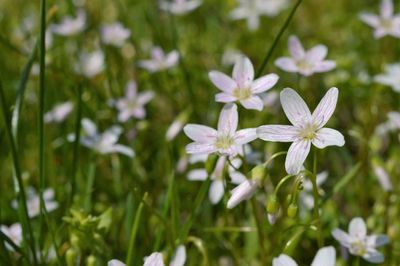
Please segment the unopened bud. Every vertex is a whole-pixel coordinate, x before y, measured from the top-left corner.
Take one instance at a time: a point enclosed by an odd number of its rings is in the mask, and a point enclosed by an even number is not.
[[[287,210],[287,213],[288,217],[292,218],[296,217],[298,211],[298,207],[297,205],[293,203],[294,204],[290,204]]]
[[[87,264],[85,265],[90,266],[96,266],[96,264],[97,260],[95,256],[91,255],[87,258]]]
[[[252,169],[250,173],[251,179],[261,184],[263,179],[265,175],[265,167],[262,165],[258,165]]]
[[[291,203],[293,198],[292,194],[288,194],[286,198],[286,203],[289,204]]]
[[[270,199],[267,204],[267,212],[270,214],[275,214],[279,208],[279,203],[277,198],[276,195],[272,195]]]
[[[66,258],[66,262],[67,266],[76,266],[78,262],[78,255],[75,249],[73,248],[69,248],[66,252],[65,256]]]

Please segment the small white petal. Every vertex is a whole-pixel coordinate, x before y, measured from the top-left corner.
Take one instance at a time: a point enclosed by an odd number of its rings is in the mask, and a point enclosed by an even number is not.
[[[174,256],[169,265],[170,266],[182,266],[185,264],[186,260],[186,249],[184,245],[179,245],[176,250],[174,254]]]
[[[202,143],[209,143],[213,142],[216,138],[217,134],[216,130],[207,126],[196,124],[188,124],[183,128],[184,132],[188,137],[194,141]]]
[[[125,94],[126,98],[131,99],[132,99],[136,98],[137,90],[137,85],[135,81],[131,80],[132,81],[129,81],[127,85],[125,90]]]
[[[320,149],[324,148],[328,146],[337,146],[342,147],[345,143],[344,136],[338,131],[334,129],[328,128],[323,128],[317,131],[315,138],[312,139],[312,144],[318,148]]]
[[[144,258],[144,262],[143,266],[164,266],[163,258],[162,253],[158,252],[154,252],[149,256]]]
[[[332,235],[336,240],[340,242],[341,245],[347,247],[347,249],[350,245],[350,240],[351,238],[347,233],[340,229],[337,228],[332,231]]]
[[[248,109],[252,109],[260,111],[262,111],[262,110],[264,106],[263,102],[260,97],[256,96],[253,96],[244,100],[240,100],[240,102],[244,108]]]
[[[97,127],[90,119],[84,118],[82,120],[82,127],[84,131],[87,136],[93,136],[97,134]]]
[[[382,0],[380,8],[380,12],[381,16],[385,19],[390,19],[392,17],[393,13],[393,5],[392,0]]]
[[[298,266],[298,264],[289,256],[285,254],[282,254],[278,257],[273,259],[272,265],[275,266]]]
[[[324,45],[318,45],[314,47],[307,51],[306,55],[306,59],[310,62],[316,62],[321,61],[326,57],[328,50],[326,46]]]
[[[209,198],[212,204],[217,204],[222,198],[224,194],[224,184],[222,180],[214,180],[211,184],[209,190]]]
[[[257,128],[257,134],[260,139],[267,141],[288,142],[292,142],[296,140],[298,134],[298,130],[297,128],[293,126],[279,125],[268,125],[264,126],[261,126]]]
[[[252,86],[251,84],[252,92],[253,94],[257,94],[263,92],[264,92],[272,88],[277,82],[279,78],[279,76],[275,74],[268,74],[253,81]]]
[[[380,24],[380,18],[374,14],[366,13],[361,13],[360,15],[360,19],[368,25],[375,28],[376,26],[377,28]]]
[[[390,242],[388,237],[385,235],[370,235],[372,236],[367,236],[367,245],[375,248],[388,244]]]
[[[310,150],[311,142],[307,140],[301,140],[299,141],[295,141],[290,147],[287,154],[285,162],[285,168],[288,174],[295,175],[299,173],[305,161]]]
[[[109,261],[107,265],[108,266],[125,266],[127,265],[122,262],[118,260],[114,259],[110,261]]]
[[[218,124],[218,132],[220,132],[226,134],[233,135],[235,132],[237,128],[238,122],[238,115],[237,108],[236,104],[226,104],[223,108],[220,114]]]
[[[330,246],[328,247],[326,247],[319,249],[311,265],[312,266],[335,266],[336,260],[336,252],[334,248]]]
[[[362,257],[366,260],[372,263],[383,263],[384,261],[384,255],[379,252],[375,250],[374,251],[370,251],[368,252],[364,255]]]
[[[291,55],[294,59],[300,59],[304,57],[305,56],[305,52],[304,49],[297,36],[291,35],[288,42],[289,46],[289,51]]]
[[[237,83],[231,78],[225,74],[217,71],[212,71],[208,73],[209,77],[209,78],[214,85],[219,89],[227,93],[232,93],[235,88],[237,88]]]
[[[234,208],[236,206],[241,202],[250,198],[255,192],[258,186],[258,182],[251,180],[246,180],[240,184],[231,191],[232,194],[230,198],[227,203],[227,208],[230,209]]]
[[[207,179],[208,175],[206,170],[204,169],[194,169],[188,172],[188,180],[195,181],[203,181]]]
[[[359,239],[361,239],[365,238],[367,234],[367,230],[366,225],[363,219],[359,217],[357,217],[352,219],[349,225],[349,234],[351,237],[355,237]]]
[[[299,70],[296,64],[296,63],[292,58],[286,57],[280,57],[282,58],[278,58],[275,62],[275,65],[279,68],[285,71],[291,73],[296,72],[300,71]]]
[[[280,100],[284,111],[287,117],[292,124],[296,126],[298,125],[302,126],[306,122],[308,122],[311,118],[311,114],[308,107],[304,101],[297,92],[290,88],[285,88],[280,94]]]
[[[324,60],[326,61],[316,62],[313,68],[313,72],[317,73],[321,73],[330,71],[336,68],[336,63],[334,61],[330,60]]]
[[[319,128],[323,127],[328,121],[332,115],[334,111],[335,110],[339,92],[337,88],[335,86],[328,90],[328,91],[322,99],[314,111],[312,115],[312,118],[315,124],[317,124]]]
[[[209,154],[214,152],[217,150],[214,144],[209,144],[195,142],[193,143],[187,144],[185,148],[187,153],[192,154],[198,153],[199,154]]]
[[[242,56],[235,63],[232,75],[233,79],[239,84],[239,87],[245,87],[249,85],[253,81],[254,77],[254,70],[253,66],[251,62],[248,57]]]
[[[167,56],[165,60],[165,66],[166,64],[167,68],[170,68],[174,66],[178,63],[179,57],[179,52],[177,51],[171,51]]]
[[[256,128],[247,128],[249,129],[244,129],[237,131],[234,137],[235,143],[237,145],[243,145],[252,141],[256,139],[257,137]]]
[[[216,94],[215,96],[215,100],[216,102],[220,102],[227,103],[234,102],[238,99],[230,94],[223,92],[220,93]]]

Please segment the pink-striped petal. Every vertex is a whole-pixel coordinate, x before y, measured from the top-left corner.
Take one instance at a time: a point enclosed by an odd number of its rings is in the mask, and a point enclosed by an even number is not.
[[[280,100],[284,111],[287,117],[292,124],[296,126],[298,125],[302,126],[306,122],[308,122],[311,118],[311,114],[308,107],[304,101],[297,92],[290,88],[285,88],[280,94]]]
[[[262,110],[264,106],[263,102],[260,97],[256,96],[253,96],[244,100],[241,100],[240,102],[244,108],[245,107],[247,109],[252,109],[260,111]]]
[[[305,51],[300,41],[297,36],[291,35],[288,42],[289,50],[289,51],[291,55],[294,59],[300,59],[304,57],[305,55]]]
[[[237,88],[237,85],[235,81],[231,78],[225,74],[221,72],[215,71],[211,71],[208,75],[211,81],[216,87],[224,92],[228,93],[232,93],[235,88]]]
[[[332,115],[336,107],[336,105],[338,98],[339,90],[335,87],[330,88],[328,91],[322,99],[314,111],[312,115],[312,118],[314,122],[314,124],[318,125],[318,129],[324,126],[328,121]]]
[[[217,135],[217,131],[214,129],[207,126],[195,124],[188,124],[183,129],[185,133],[188,137],[194,141],[202,143],[211,143],[215,140]]]
[[[261,126],[257,128],[257,132],[258,138],[259,138],[266,141],[287,142],[294,142],[297,138],[298,133],[298,129],[297,128],[293,126],[279,125],[267,125],[265,126]]]
[[[338,131],[334,129],[328,128],[321,128],[317,133],[315,137],[312,141],[312,144],[318,148],[322,149],[328,146],[337,146],[342,147],[345,143],[344,136]]]
[[[285,162],[285,168],[288,174],[295,175],[299,173],[309,153],[311,145],[311,142],[307,140],[299,140],[301,141],[296,141],[290,146]]]
[[[223,108],[220,114],[218,124],[218,132],[229,135],[233,135],[235,132],[237,128],[238,122],[238,115],[237,108],[236,104],[226,104]]]
[[[269,74],[255,80],[252,84],[251,89],[253,94],[256,94],[264,92],[272,88],[277,82],[279,78],[279,76],[275,74]]]

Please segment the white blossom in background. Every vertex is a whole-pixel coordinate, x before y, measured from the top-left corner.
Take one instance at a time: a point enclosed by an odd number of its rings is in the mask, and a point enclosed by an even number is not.
[[[114,260],[108,261],[107,266],[126,266],[126,264],[116,259],[112,259]]]
[[[391,87],[395,92],[399,92],[400,94],[400,63],[395,63],[397,64],[387,64],[385,67],[385,73],[377,75],[374,77],[374,81],[381,84]]]
[[[27,197],[27,202],[26,202],[28,210],[28,217],[33,218],[40,214],[40,197],[37,193],[34,188],[30,187],[28,190]],[[54,200],[55,194],[54,189],[50,188],[49,188],[44,190],[43,195],[46,210],[48,213],[57,209],[59,206],[58,202]],[[18,207],[18,200],[14,199],[11,204],[13,208],[17,209]]]
[[[235,64],[240,58],[244,56],[242,52],[238,50],[234,49],[228,49],[226,50],[225,50],[222,56],[221,61],[222,65],[226,66],[230,66]]]
[[[103,71],[105,66],[105,58],[103,52],[100,50],[98,50],[93,52],[89,53],[84,52],[80,54],[78,63],[75,67],[76,72],[88,78],[92,78],[94,77]]]
[[[280,13],[283,9],[287,8],[289,1],[287,0],[238,0],[238,7],[231,11],[230,18],[234,20],[238,20],[245,19],[247,22],[248,29],[253,31],[259,28],[260,21],[260,17],[265,15],[266,16],[275,16]]]
[[[343,135],[339,131],[329,128],[324,127],[332,115],[335,109],[339,92],[337,88],[332,87],[325,95],[312,114],[304,101],[293,89],[287,88],[282,91],[280,95],[281,104],[285,113],[292,125],[293,126],[279,125],[268,125],[257,128],[257,134],[259,138],[266,141],[285,142],[293,142],[288,151],[285,162],[285,168],[288,174],[294,175],[298,174],[309,153],[312,144],[320,149],[330,146],[343,146],[345,142]]]
[[[144,119],[146,115],[146,112],[144,107],[148,102],[152,100],[154,96],[154,92],[150,91],[146,91],[138,93],[137,90],[137,85],[135,81],[132,80],[128,82],[125,91],[125,97],[112,100],[109,103],[117,108],[119,112],[118,117],[118,121],[122,122],[122,123],[127,121],[133,117],[139,119]]]
[[[336,67],[336,63],[332,60],[324,60],[327,55],[328,50],[325,45],[318,45],[306,51],[297,37],[292,35],[288,41],[288,46],[291,57],[280,57],[275,61],[275,65],[281,69],[287,72],[294,73],[298,73],[304,76],[310,76],[315,73],[328,72]]]
[[[22,234],[22,227],[20,223],[15,223],[9,226],[3,225],[0,226],[0,231],[2,231],[7,237],[11,239],[16,246],[20,246],[22,242],[23,237]],[[12,246],[7,243],[5,243],[6,248],[9,250],[13,250]]]
[[[324,247],[318,250],[318,251],[314,258],[312,264],[311,262],[311,266],[335,266],[336,262],[336,253],[335,249],[331,246],[327,246],[329,247]],[[273,259],[273,261],[272,266],[298,266],[298,264],[289,256],[285,254],[282,254],[278,257]]]
[[[375,249],[389,243],[389,238],[385,235],[382,234],[378,235],[375,234],[367,236],[367,230],[366,225],[363,219],[358,217],[352,219],[349,225],[348,233],[342,230],[337,228],[332,231],[332,235],[340,244],[348,249],[351,254],[361,257],[369,262],[374,263],[382,263],[384,260],[384,255]]]
[[[222,198],[225,192],[224,170],[227,162],[227,158],[223,156],[220,156],[217,161],[214,169],[210,176],[211,182],[209,190],[209,198],[212,204],[217,204]],[[232,158],[231,162],[234,167],[228,164],[227,170],[233,184],[239,184],[247,179],[243,174],[236,170],[236,169],[240,167],[242,163],[241,159],[237,158]],[[205,168],[199,169],[194,169],[188,172],[188,180],[195,181],[203,181],[207,180],[208,174]],[[207,155],[200,155],[204,158],[198,158],[202,160],[201,161],[205,162],[207,158]]]
[[[117,143],[118,139],[122,132],[122,128],[118,126],[113,126],[104,132],[103,133],[99,133],[95,124],[89,119],[85,118],[81,121],[82,125],[83,133],[80,139],[81,144],[86,147],[92,149],[100,154],[119,153],[130,157],[134,157],[134,152],[131,148]],[[75,137],[73,134],[68,136],[68,141],[75,141]]]
[[[154,47],[151,51],[151,59],[146,60],[142,60],[138,62],[139,67],[143,68],[147,70],[152,73],[157,72],[163,70],[169,69],[177,65],[179,60],[179,52],[175,50],[172,51],[166,54],[165,53],[160,47]]]
[[[197,8],[202,4],[202,0],[170,0],[172,1],[166,0],[161,0],[159,4],[160,8],[165,11],[167,11],[175,15],[185,15],[185,14],[189,13]]]
[[[171,124],[168,128],[166,132],[165,137],[167,141],[171,141],[180,133],[184,126],[187,122],[189,115],[190,114],[186,111],[185,111],[181,113],[177,116],[177,117]]]
[[[76,18],[70,17],[72,16],[67,16],[58,24],[51,24],[50,28],[52,32],[58,35],[65,36],[72,36],[81,33],[86,27],[86,15],[85,11],[81,10],[79,10],[77,14]]]
[[[239,101],[242,106],[247,109],[254,109],[260,111],[263,109],[264,105],[259,95],[260,94],[272,88],[277,82],[279,78],[276,74],[269,74],[254,80],[254,69],[252,63],[248,58],[243,56],[238,59],[235,64],[233,69],[232,78],[221,72],[217,71],[213,71],[209,72],[209,77],[212,82],[221,92],[215,95],[215,101],[220,102],[227,103]]]
[[[303,182],[303,191],[299,194],[300,202],[308,209],[313,209],[314,205],[314,199],[312,194],[313,190],[313,186],[311,181],[309,179],[305,179]],[[328,173],[327,171],[323,171],[323,172],[317,174],[316,181],[318,189],[328,178]]]
[[[73,109],[73,103],[69,101],[63,103],[57,104],[49,111],[44,115],[44,122],[47,123],[60,123],[62,122],[69,116]]]
[[[377,178],[379,183],[384,191],[392,191],[393,189],[393,188],[390,176],[389,175],[383,167],[376,165],[373,168],[373,170]]]
[[[257,137],[255,128],[242,129],[237,131],[238,121],[238,117],[237,106],[234,104],[226,104],[223,108],[220,114],[218,124],[218,129],[216,130],[207,126],[196,124],[189,124],[184,127],[184,131],[187,136],[194,141],[186,146],[187,153],[192,154],[207,154],[216,153],[227,156],[235,156],[239,151],[243,145],[252,141]]]
[[[393,5],[392,0],[382,0],[380,7],[380,14],[376,15],[371,13],[364,12],[360,14],[360,19],[368,25],[374,28],[374,37],[378,39],[388,35],[398,38],[400,38],[400,14],[394,14]]]
[[[122,47],[127,39],[130,37],[131,33],[129,29],[125,28],[122,24],[118,22],[115,22],[110,24],[102,26],[101,31],[101,36],[103,43],[117,47]]]
[[[400,129],[400,112],[398,112],[392,111],[387,114],[388,120],[381,124],[376,128],[375,133],[380,136],[387,134],[389,132],[396,131]]]

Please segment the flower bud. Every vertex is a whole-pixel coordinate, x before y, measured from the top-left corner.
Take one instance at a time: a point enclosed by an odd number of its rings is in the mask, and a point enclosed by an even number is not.
[[[75,249],[73,248],[69,248],[66,252],[65,256],[66,258],[66,265],[69,266],[76,266],[78,263],[78,255]]]
[[[296,217],[298,211],[298,207],[295,203],[291,203],[293,204],[290,204],[287,210],[287,213],[288,217],[292,218]]]
[[[251,179],[261,184],[263,179],[265,175],[265,167],[262,165],[258,165],[251,170],[250,175]]]
[[[270,214],[275,214],[279,208],[279,203],[277,198],[276,195],[272,195],[270,199],[267,204],[267,212]]]
[[[95,256],[91,255],[87,258],[87,264],[85,265],[90,266],[96,266],[96,264],[97,260]]]

